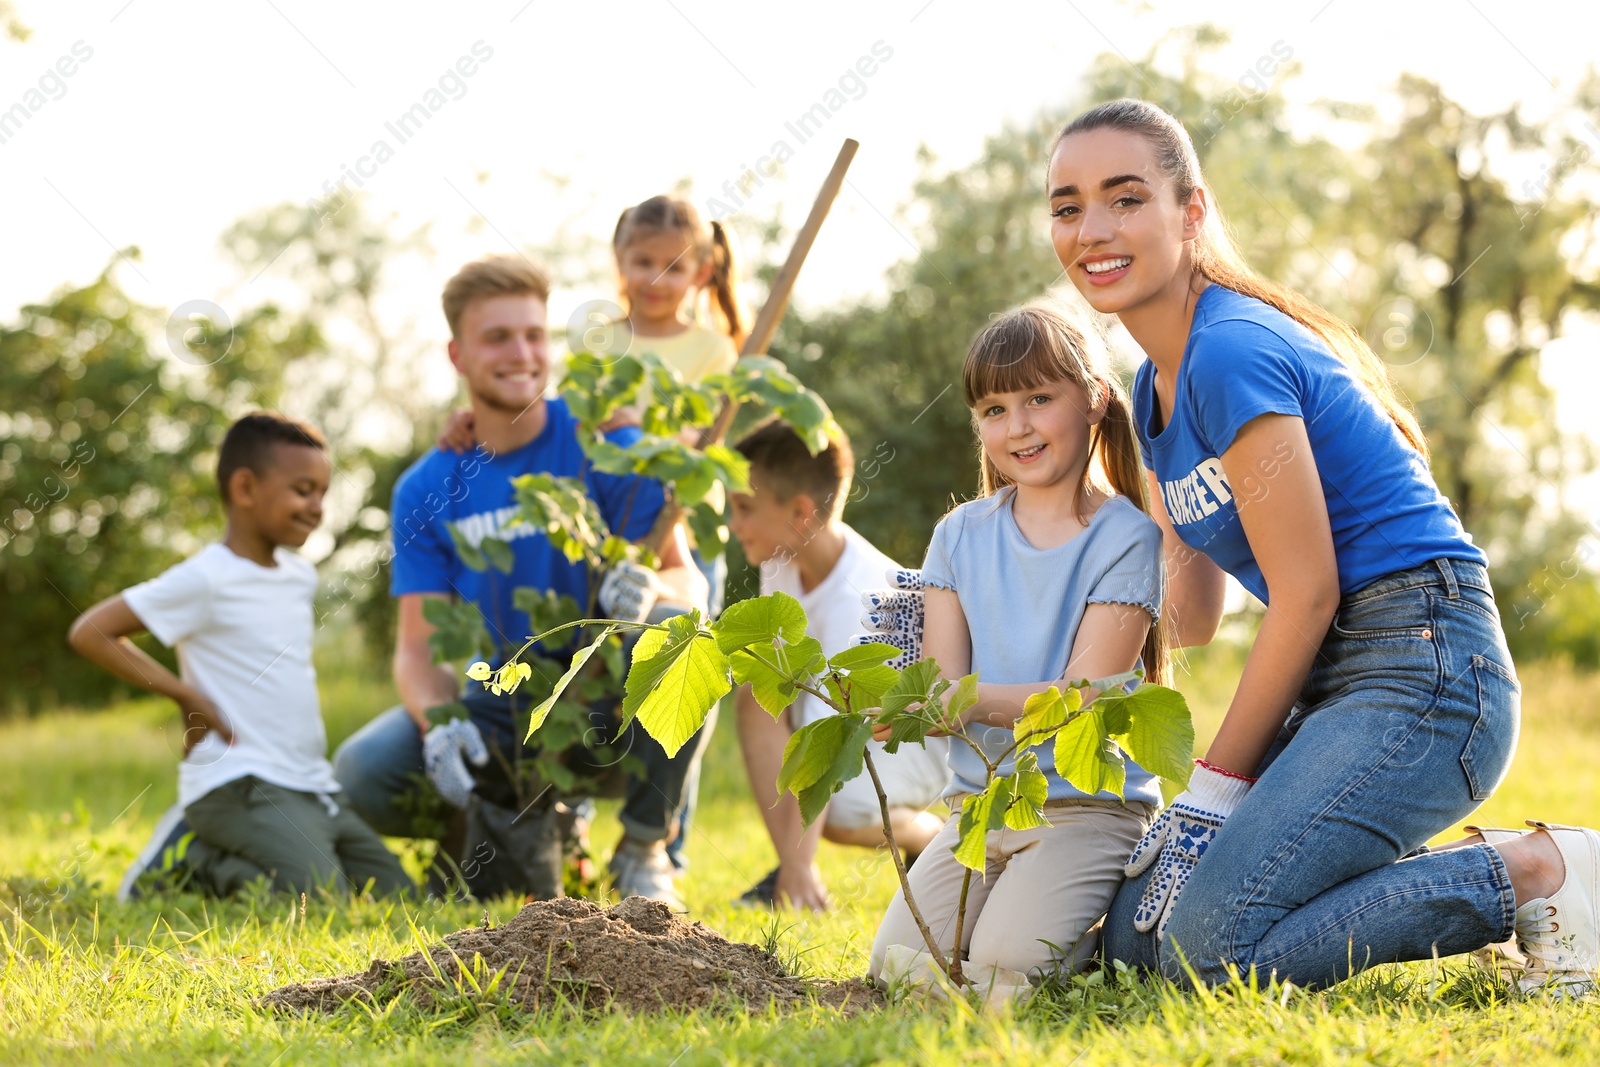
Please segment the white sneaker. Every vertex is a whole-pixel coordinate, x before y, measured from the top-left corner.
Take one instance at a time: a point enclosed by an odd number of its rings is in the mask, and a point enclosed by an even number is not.
[[[1600,965],[1600,831],[1528,820],[1528,825],[1547,832],[1560,850],[1567,871],[1561,887],[1550,897],[1530,900],[1517,908],[1515,927],[1520,949],[1528,959],[1527,971],[1517,984],[1524,993],[1546,991],[1557,997],[1579,996],[1594,990]]]
[[[676,869],[667,855],[663,842],[642,844],[623,838],[609,864],[614,886],[620,898],[639,896],[660,901],[668,905],[672,910],[682,912],[687,910],[675,887],[674,880]]]
[[[1516,937],[1514,932],[1510,939],[1474,951],[1472,955],[1495,974],[1519,980],[1526,968],[1528,961],[1517,945]],[[1531,831],[1467,825],[1463,827],[1466,834],[1478,834],[1486,844],[1493,846],[1514,840]]]

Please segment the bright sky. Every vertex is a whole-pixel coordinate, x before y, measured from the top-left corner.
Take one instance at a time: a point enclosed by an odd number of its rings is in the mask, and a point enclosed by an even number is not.
[[[1049,2],[977,5],[949,0],[811,4],[784,10],[717,0],[652,0],[610,5],[518,0],[452,4],[333,4],[299,0],[239,0],[226,4],[164,0],[14,1],[34,37],[24,45],[0,41],[0,119],[19,102],[29,114],[0,127],[0,192],[6,253],[0,260],[0,319],[63,283],[91,279],[117,248],[138,244],[144,257],[118,274],[136,298],[168,309],[197,298],[242,310],[295,284],[273,269],[251,282],[222,258],[216,238],[239,215],[282,200],[310,201],[356,166],[378,212],[394,212],[397,231],[430,223],[439,273],[410,293],[425,328],[443,334],[435,309],[438,284],[457,263],[489,251],[549,241],[558,228],[607,236],[620,208],[689,178],[699,205],[783,139],[795,151],[783,174],[756,191],[749,210],[799,224],[843,137],[859,139],[862,149],[797,288],[796,302],[811,306],[873,293],[887,265],[914,252],[913,227],[897,216],[917,172],[916,147],[925,142],[945,167],[974,160],[986,134],[1072,99],[1086,65],[1101,51],[1139,57],[1169,28],[1206,18],[1234,36],[1216,71],[1242,77],[1262,56],[1292,54],[1304,73],[1284,86],[1291,98],[1375,101],[1407,69],[1440,81],[1448,94],[1479,112],[1521,101],[1535,115],[1574,85],[1594,55],[1594,6],[1586,0],[1530,6],[1498,0],[1374,4],[1355,0],[1133,4]],[[786,125],[839,89],[845,102],[805,144]],[[1600,383],[1590,359],[1563,359],[1562,382],[1593,396]],[[403,140],[389,126],[433,91],[436,110]],[[565,292],[552,301],[555,317],[580,299],[606,294]],[[370,157],[380,139],[393,153],[379,164]]]

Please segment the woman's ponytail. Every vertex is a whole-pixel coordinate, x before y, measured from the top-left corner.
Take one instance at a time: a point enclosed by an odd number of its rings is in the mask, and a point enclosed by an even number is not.
[[[1110,488],[1149,514],[1151,509],[1147,491],[1147,481],[1135,431],[1131,402],[1116,379],[1100,378],[1097,384],[1100,395],[1105,398],[1105,413],[1096,430],[1092,448]],[[1154,620],[1146,636],[1142,653],[1146,681],[1164,685],[1169,683],[1171,639],[1168,620],[1164,611],[1161,617]]]

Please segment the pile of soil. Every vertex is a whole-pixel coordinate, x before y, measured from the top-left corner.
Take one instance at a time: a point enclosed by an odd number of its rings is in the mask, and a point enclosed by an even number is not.
[[[354,999],[380,1006],[407,994],[426,1010],[442,996],[452,1001],[474,986],[462,977],[464,969],[480,983],[506,967],[500,988],[510,1001],[530,1013],[565,1002],[585,1010],[615,1007],[631,1012],[702,1008],[729,1012],[820,1003],[852,1014],[884,1003],[877,988],[861,980],[819,984],[784,974],[775,956],[752,944],[733,942],[698,923],[688,923],[660,902],[634,896],[607,910],[583,899],[564,898],[527,904],[512,920],[500,926],[460,930],[429,949],[391,962],[375,958],[365,972],[285,986],[263,996],[258,1004],[280,1010],[333,1012]]]

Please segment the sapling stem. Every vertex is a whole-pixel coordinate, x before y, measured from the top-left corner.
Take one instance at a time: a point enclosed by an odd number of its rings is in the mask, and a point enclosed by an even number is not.
[[[906,904],[935,963],[957,985],[961,984],[959,964],[959,942],[952,954],[952,961],[947,963],[919,908],[909,885],[908,873],[894,834],[889,803],[869,748],[863,748],[863,764],[873,784],[879,805],[886,844],[891,855]],[[803,682],[796,682],[797,689],[817,697],[837,713],[857,714],[847,707],[842,707],[826,692]],[[758,653],[747,647],[745,651],[776,673],[785,673]],[[835,672],[833,678],[838,682],[838,676]]]
[[[963,982],[960,971],[959,922],[958,914],[957,941],[947,963],[919,908],[909,885],[908,872],[894,836],[888,799],[869,750],[863,750],[863,761],[874,786],[880,808],[886,842],[894,863],[906,904],[936,965],[947,974],[953,984],[960,986]],[[965,898],[964,886],[963,907]]]
[[[952,983],[959,987],[965,983],[961,970],[961,961],[960,946],[962,941],[964,922],[973,870],[969,867],[964,869],[962,884],[956,913],[952,959],[949,975]]]

